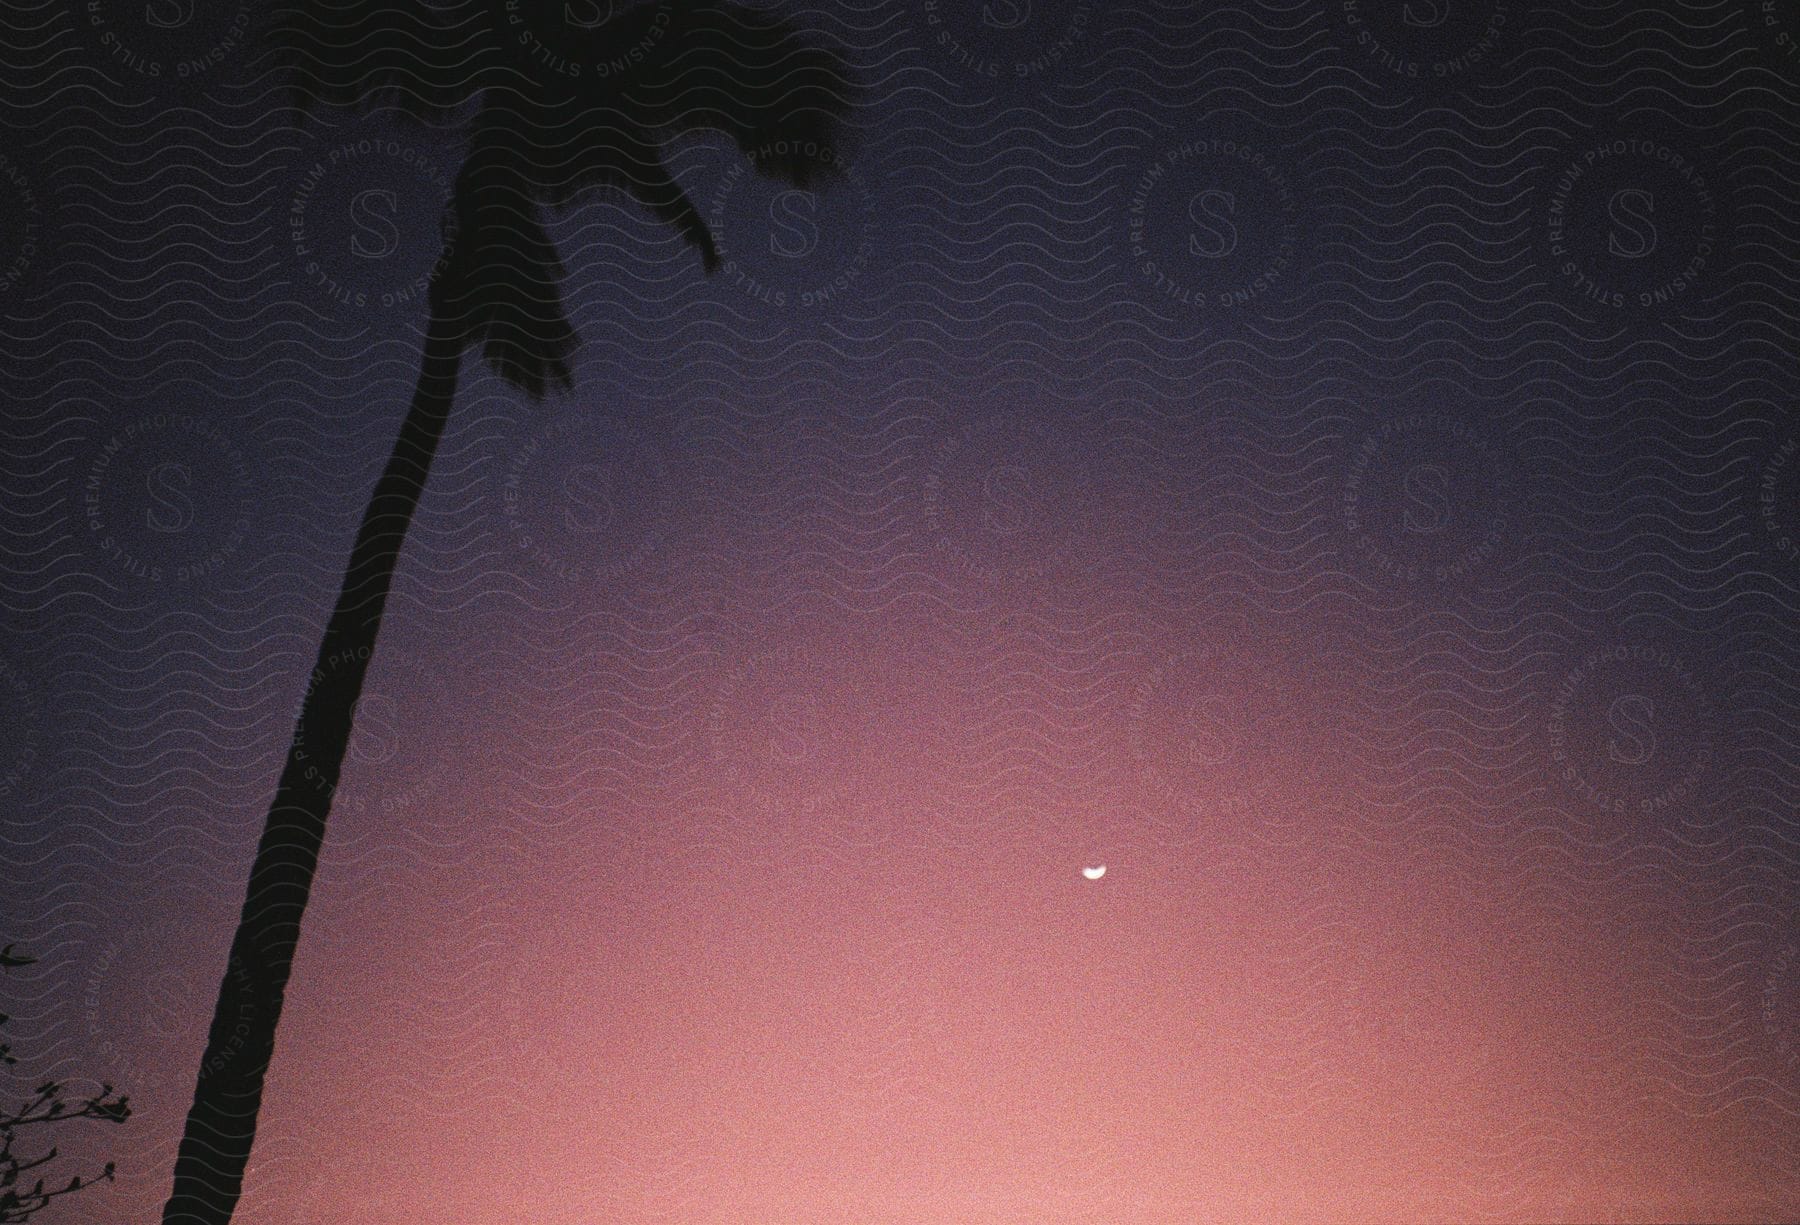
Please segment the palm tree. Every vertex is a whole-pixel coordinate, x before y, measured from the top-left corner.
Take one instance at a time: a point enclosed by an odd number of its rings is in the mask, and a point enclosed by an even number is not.
[[[656,0],[607,15],[603,4],[545,0],[291,0],[293,11],[271,15],[271,46],[292,79],[299,113],[319,105],[394,112],[396,117],[457,127],[467,151],[445,211],[442,254],[433,270],[420,374],[409,411],[365,512],[256,853],[163,1214],[164,1225],[227,1225],[239,1199],[283,999],[353,718],[404,539],[451,409],[463,350],[477,344],[497,374],[535,400],[572,383],[569,361],[578,340],[562,306],[560,261],[541,219],[541,209],[570,205],[591,187],[619,189],[674,226],[712,272],[720,260],[707,226],[667,169],[669,144],[688,133],[712,130],[732,139],[758,172],[805,189],[827,173],[852,93],[843,57],[781,18],[725,0]]]

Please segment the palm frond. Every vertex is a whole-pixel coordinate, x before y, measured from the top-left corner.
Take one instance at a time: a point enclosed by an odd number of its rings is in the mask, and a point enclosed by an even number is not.
[[[499,376],[538,399],[553,387],[567,388],[573,383],[569,361],[579,341],[566,313],[561,287],[565,269],[544,226],[522,149],[503,140],[479,135],[458,177],[450,204],[444,261],[434,286],[435,306],[466,345],[479,344],[487,361]]]
[[[479,344],[496,372],[534,397],[571,382],[570,359],[578,340],[562,298],[563,265],[544,227],[539,208],[569,203],[582,188],[601,185],[622,189],[699,250],[708,272],[720,265],[714,237],[667,167],[668,142],[693,132],[723,132],[749,157],[758,173],[811,188],[842,164],[839,134],[854,93],[845,57],[781,16],[729,0],[645,0],[592,26],[575,20],[565,0],[280,0],[268,35],[300,108],[387,109],[426,122],[465,117],[470,149],[448,205],[445,256],[434,282],[432,301],[463,345]],[[533,61],[538,53],[585,71],[565,74]],[[529,32],[530,56],[520,52],[521,31]]]
[[[669,142],[688,134],[711,131],[726,134],[750,158],[756,172],[802,187],[812,187],[841,166],[840,129],[855,95],[847,63],[840,54],[782,17],[729,0],[647,0],[593,29],[572,35],[568,52],[594,68],[552,104],[556,119],[537,125],[533,161],[544,198],[560,205],[584,188],[603,184],[623,190],[698,250],[709,273],[720,265],[716,244],[702,216],[671,174],[665,157]]]
[[[493,58],[492,36],[482,0],[454,0],[372,3],[367,0],[285,0],[272,8],[266,35],[276,66],[287,73],[291,102],[302,112],[329,106],[364,111],[390,109],[402,116],[430,123],[450,118],[479,92]]]
[[[725,133],[751,158],[757,171],[804,188],[833,169],[843,119],[849,112],[856,92],[846,60],[838,51],[779,15],[726,0],[693,0],[673,6],[671,36],[657,42],[646,66],[628,75],[620,103],[660,140],[705,130]],[[655,20],[662,5],[647,3],[620,17],[618,31],[604,26],[596,33],[615,45],[632,46],[633,25]]]

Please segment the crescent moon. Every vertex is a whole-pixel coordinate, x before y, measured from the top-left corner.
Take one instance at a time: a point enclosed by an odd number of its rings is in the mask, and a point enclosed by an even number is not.
[[[1098,880],[1106,873],[1106,866],[1103,864],[1096,867],[1083,867],[1082,872],[1083,876],[1089,880]]]

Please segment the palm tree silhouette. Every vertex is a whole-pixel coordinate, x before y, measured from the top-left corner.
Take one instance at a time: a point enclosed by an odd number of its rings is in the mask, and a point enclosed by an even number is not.
[[[271,46],[293,82],[299,112],[321,105],[394,112],[398,118],[457,125],[467,144],[445,213],[442,252],[433,270],[420,376],[394,448],[366,509],[256,853],[163,1214],[164,1225],[227,1225],[239,1200],[283,999],[353,718],[404,539],[451,409],[463,350],[478,344],[496,373],[535,400],[573,383],[569,361],[578,341],[561,300],[562,265],[539,215],[597,186],[623,190],[697,247],[708,272],[720,264],[712,235],[667,168],[669,143],[690,132],[711,131],[727,135],[763,174],[805,189],[827,174],[852,91],[843,57],[781,18],[725,0],[654,0],[617,12],[593,0],[294,0],[293,10],[271,14]]]

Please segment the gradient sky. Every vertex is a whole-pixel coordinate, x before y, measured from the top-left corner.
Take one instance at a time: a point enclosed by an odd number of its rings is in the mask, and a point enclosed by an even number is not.
[[[1660,4],[1310,1],[1268,6],[859,0],[790,10],[849,47],[869,88],[838,183],[819,198],[770,187],[717,141],[683,147],[676,166],[730,261],[719,275],[623,201],[600,198],[556,220],[583,346],[573,394],[530,406],[472,362],[398,578],[308,917],[240,1219],[246,1225],[366,1225],[1778,1221],[1800,1217],[1800,836],[1800,423],[1794,399],[1800,14],[1751,0]],[[121,1170],[59,1219],[143,1222],[162,1200],[249,859],[353,530],[407,402],[454,140],[372,117],[290,127],[255,56],[256,5],[11,5],[0,51],[12,117],[0,148],[0,550],[0,933],[41,958],[0,982],[24,1073],[108,1077],[138,1106],[129,1125],[70,1137]]]

